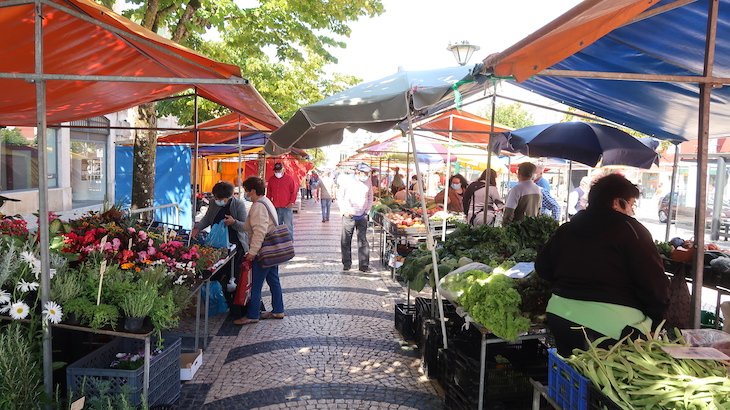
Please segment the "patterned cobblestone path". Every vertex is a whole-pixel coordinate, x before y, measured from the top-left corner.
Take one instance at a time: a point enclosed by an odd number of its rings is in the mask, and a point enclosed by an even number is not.
[[[242,327],[234,326],[228,318],[212,331],[213,338],[204,354],[204,363],[193,380],[184,383],[178,409],[437,409],[442,407],[442,400],[434,386],[420,371],[420,354],[400,338],[393,324],[394,302],[405,297],[400,286],[391,280],[387,271],[378,271],[379,262],[375,256],[371,257],[373,272],[363,273],[357,270],[357,255],[353,252],[354,269],[343,273],[340,259],[339,244],[341,221],[335,208],[330,222],[322,223],[318,204],[305,201],[305,207],[295,218],[295,236],[296,258],[280,268],[286,314],[284,320],[268,320]],[[270,293],[265,285],[263,302],[270,308]]]

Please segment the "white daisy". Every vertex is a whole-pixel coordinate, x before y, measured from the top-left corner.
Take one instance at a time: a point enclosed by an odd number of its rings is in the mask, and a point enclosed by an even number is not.
[[[41,261],[35,257],[33,253],[25,251],[20,254],[21,259],[27,263],[30,267],[35,276],[38,281],[41,270]]]
[[[26,318],[29,313],[29,307],[26,303],[22,302],[16,302],[11,305],[10,310],[10,315],[12,318],[17,320]]]
[[[53,279],[55,276],[57,271],[55,270],[57,269],[51,268],[50,269],[50,279]]]
[[[60,323],[62,318],[63,314],[61,306],[56,303],[52,301],[48,301],[44,304],[44,308],[42,312],[43,316],[43,319],[55,324]]]
[[[34,291],[38,289],[39,285],[37,282],[25,282],[24,278],[20,280],[16,286],[16,289],[19,290],[24,293],[30,291]]]
[[[2,289],[0,289],[0,305],[4,305],[10,303],[11,299],[10,298],[11,295],[7,292]]]
[[[7,314],[10,310],[11,306],[8,302],[3,308],[0,308],[0,314]]]

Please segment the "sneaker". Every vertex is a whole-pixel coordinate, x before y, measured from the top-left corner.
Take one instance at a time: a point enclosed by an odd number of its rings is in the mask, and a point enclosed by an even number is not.
[[[351,268],[351,266],[343,266],[343,271],[349,271]]]
[[[322,219],[322,223],[326,222],[326,219]]]
[[[363,267],[359,268],[359,271],[366,273],[372,272],[372,269],[370,267],[366,266],[367,267]]]

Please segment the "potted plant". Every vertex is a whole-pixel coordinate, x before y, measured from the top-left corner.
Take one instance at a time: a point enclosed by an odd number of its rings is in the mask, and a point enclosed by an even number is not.
[[[158,296],[157,288],[153,286],[149,286],[148,282],[138,282],[135,290],[120,302],[120,307],[125,316],[124,329],[132,332],[140,330],[145,318],[151,311],[155,305],[156,300]]]

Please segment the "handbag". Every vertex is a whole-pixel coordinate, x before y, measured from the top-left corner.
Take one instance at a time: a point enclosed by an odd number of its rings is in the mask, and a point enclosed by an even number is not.
[[[271,212],[268,206],[261,204],[266,207],[268,212],[275,225],[273,230],[266,234],[257,256],[259,263],[262,267],[267,268],[278,265],[284,262],[291,260],[295,255],[292,237],[287,226],[278,224],[278,220]]]
[[[252,277],[251,262],[245,259],[241,264],[240,275],[233,302],[236,305],[242,306],[246,306],[250,297],[250,292],[252,284]]]
[[[223,220],[213,225],[210,232],[206,238],[205,243],[207,246],[217,248],[228,248],[229,244],[229,236],[228,229]]]

